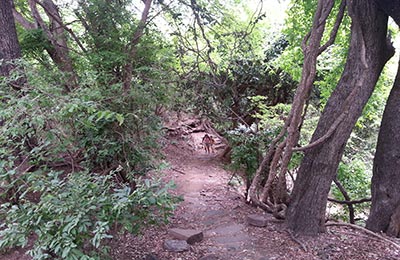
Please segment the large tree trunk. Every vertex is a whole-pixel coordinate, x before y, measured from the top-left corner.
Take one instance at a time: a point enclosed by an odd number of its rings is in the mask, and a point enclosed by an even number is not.
[[[0,3],[0,58],[0,76],[9,76],[12,71],[17,67],[9,63],[15,59],[21,58],[21,53],[16,31],[12,10],[12,5],[11,0],[2,0]]]
[[[316,235],[320,232],[325,231],[325,214],[328,195],[332,181],[336,175],[338,165],[343,153],[344,148],[354,126],[373,90],[384,65],[393,54],[393,49],[388,43],[386,38],[387,28],[387,16],[376,7],[373,0],[354,0],[348,2],[348,12],[352,19],[350,48],[345,68],[337,87],[329,99],[320,119],[311,141],[314,142],[329,133],[332,125],[336,126],[335,131],[321,144],[305,151],[305,155],[300,167],[287,214],[287,223],[290,229],[300,234],[311,235]]]
[[[400,131],[400,71],[400,60],[399,66],[394,84],[389,96],[382,119],[374,161],[372,183],[371,187],[372,195],[372,204],[369,217],[367,221],[367,228],[377,232],[382,231],[393,236],[399,236],[400,228],[400,174],[399,170],[400,166]],[[400,26],[400,0],[376,0],[379,6],[386,14],[391,16],[395,21]]]
[[[1,0],[0,3],[0,81],[4,80],[16,90],[21,90],[26,82],[26,79],[22,68],[17,64],[13,64],[14,60],[21,58],[21,52],[18,40],[14,21],[13,17],[12,4],[11,0]],[[18,202],[16,185],[10,185],[15,182],[16,184],[14,176],[7,175],[2,178],[8,182],[6,184],[2,183],[0,185],[6,196],[6,200],[14,203]],[[7,80],[16,70],[20,72],[20,77],[16,80]],[[20,149],[18,145],[13,154],[18,158],[19,154],[18,149]],[[3,126],[4,122],[4,118],[0,118],[0,126]],[[3,189],[9,185],[12,187],[10,187]],[[30,137],[26,137],[26,140]],[[16,159],[17,162],[20,159]]]
[[[389,96],[382,119],[374,161],[372,184],[371,188],[372,192],[372,205],[369,217],[367,223],[367,228],[373,231],[380,231],[387,232],[391,221],[391,218],[395,213],[396,208],[400,205],[400,150],[400,88],[400,67],[399,67],[394,85]],[[400,222],[396,225],[400,226]]]

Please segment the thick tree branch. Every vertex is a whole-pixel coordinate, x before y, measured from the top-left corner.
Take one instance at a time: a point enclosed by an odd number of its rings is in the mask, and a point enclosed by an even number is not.
[[[345,112],[339,116],[331,126],[325,135],[315,141],[314,142],[302,147],[297,147],[293,148],[293,150],[294,152],[303,151],[313,148],[314,148],[322,144],[327,140],[328,140],[331,135],[332,135],[339,125],[347,115],[347,113]]]
[[[363,204],[361,203],[371,202],[371,198],[365,198],[357,200],[346,200],[344,201],[331,198],[328,198],[328,201],[335,203],[346,205]]]
[[[343,19],[346,6],[346,0],[342,0],[339,9],[334,26],[333,27],[332,31],[331,31],[329,40],[322,46],[320,47],[319,52],[320,54],[326,50],[329,46],[333,44],[337,34],[338,30]]]
[[[362,85],[363,85],[361,80],[347,97],[344,102],[343,105],[342,113],[338,116],[325,134],[320,138],[314,141],[314,142],[302,147],[297,147],[293,148],[293,151],[304,151],[313,148],[317,147],[317,146],[322,144],[328,140],[329,138],[335,131],[340,124],[348,115],[348,107],[350,106],[361,89]]]
[[[132,62],[135,58],[137,51],[137,46],[140,40],[144,33],[144,31],[150,10],[152,2],[152,0],[145,0],[144,3],[145,4],[144,8],[142,12],[141,18],[135,31],[131,39],[130,43],[128,47],[128,58],[126,62],[126,64],[124,68],[124,76],[123,87],[124,95],[127,95],[131,86],[132,74],[133,67]]]
[[[88,53],[86,49],[80,41],[79,39],[71,29],[67,27],[59,17],[53,13],[50,7],[50,3],[47,1],[42,2],[44,3],[38,2],[37,2],[45,11],[47,15],[53,19],[66,31],[70,34],[80,48],[84,53]]]
[[[51,33],[46,24],[39,13],[39,12],[36,6],[37,2],[37,0],[28,0],[29,6],[33,17],[39,26],[45,33],[51,43],[51,44],[55,45],[57,44],[55,39],[52,37]]]
[[[17,22],[24,28],[29,30],[36,29],[37,29],[37,26],[33,23],[29,21],[20,13],[14,8],[13,9],[13,16],[16,22]]]

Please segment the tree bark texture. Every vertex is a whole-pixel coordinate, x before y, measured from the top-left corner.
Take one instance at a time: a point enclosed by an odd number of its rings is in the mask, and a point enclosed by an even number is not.
[[[395,22],[400,26],[400,0],[375,0],[375,1],[380,9],[381,8],[387,15],[392,17]]]
[[[9,76],[11,71],[16,67],[13,65],[7,63],[13,60],[21,57],[21,53],[16,31],[15,25],[13,17],[12,6],[11,0],[2,0],[0,3],[0,65],[0,76]]]
[[[372,204],[369,217],[367,221],[367,228],[376,232],[380,231],[387,232],[391,221],[391,217],[395,214],[395,210],[400,204],[400,130],[400,67],[399,67],[395,81],[387,102],[383,116],[379,133],[374,161],[372,183],[371,187],[372,195]]]
[[[345,68],[340,80],[336,88],[329,99],[320,119],[311,141],[313,143],[327,133],[337,120],[341,120],[332,134],[325,142],[306,151],[298,173],[287,214],[287,223],[289,228],[298,234],[309,235],[315,235],[325,231],[325,214],[328,195],[332,181],[336,175],[338,165],[343,153],[345,146],[354,126],[371,94],[374,88],[385,63],[393,54],[393,49],[386,39],[387,29],[387,16],[379,10],[373,0],[355,0],[347,2],[349,15],[352,19],[351,32],[351,41]]]

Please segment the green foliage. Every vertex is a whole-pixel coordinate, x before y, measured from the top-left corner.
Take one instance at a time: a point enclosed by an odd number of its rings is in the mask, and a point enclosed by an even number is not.
[[[42,55],[43,51],[47,49],[51,49],[52,47],[48,40],[47,39],[42,29],[33,29],[29,30],[23,30],[20,34],[20,46],[24,54],[25,55],[33,57],[39,57]]]
[[[265,33],[265,29],[270,26],[266,21],[267,17],[263,13],[259,5],[255,8],[244,2],[238,1],[213,2],[207,1],[196,1],[196,6],[191,5],[182,0],[184,4],[172,3],[167,18],[173,29],[172,38],[176,44],[176,53],[180,63],[177,69],[182,79],[179,86],[187,95],[194,107],[212,117],[223,118],[231,116],[231,108],[235,105],[234,112],[240,116],[249,112],[250,104],[246,98],[266,91],[271,92],[278,92],[279,86],[274,82],[279,80],[279,72],[275,71],[270,73],[268,61],[265,61],[265,49],[269,47],[265,47],[267,40],[275,41],[275,37],[271,37]],[[193,18],[193,14],[197,14],[200,21]],[[280,46],[284,48],[284,43]]]
[[[284,118],[286,118],[290,110],[290,105],[284,104],[278,104],[274,106],[267,106],[267,98],[263,96],[254,96],[249,98],[253,105],[253,106],[257,108],[257,112],[255,113],[254,117],[260,120],[259,125],[260,129],[267,129],[276,128],[282,125]]]
[[[31,234],[35,234],[37,238],[33,247],[29,252],[34,259],[52,259],[56,256],[66,259],[88,259],[95,256],[100,257],[107,253],[103,244],[104,240],[112,237],[109,231],[113,225],[118,223],[126,230],[136,233],[145,223],[152,224],[160,223],[165,221],[173,208],[173,200],[166,190],[172,186],[168,185],[162,188],[159,183],[146,180],[140,182],[134,191],[126,186],[117,187],[112,179],[113,175],[101,176],[92,175],[86,172],[77,172],[61,178],[60,173],[54,172],[41,173],[36,172],[23,177],[27,185],[24,194],[35,193],[41,196],[36,204],[23,196],[19,199],[24,201],[18,205],[2,204],[0,213],[4,221],[1,227],[0,236],[0,248],[15,246],[25,246]]]
[[[155,77],[154,72],[165,75],[164,80],[168,79],[172,81],[170,70],[176,61],[172,57],[171,46],[167,44],[167,41],[160,30],[152,23],[147,24],[145,33],[141,36],[140,41],[132,46],[132,39],[138,26],[139,21],[135,18],[137,14],[131,7],[138,2],[129,0],[125,1],[85,0],[80,0],[74,12],[77,17],[81,22],[85,33],[82,37],[83,41],[88,45],[85,60],[82,64],[84,70],[89,66],[91,70],[96,71],[97,77],[97,81],[106,84],[114,84],[123,80],[124,74],[124,69],[128,63],[132,63],[134,71],[134,77],[143,80],[144,78],[150,81],[161,78]],[[134,59],[128,60],[130,48],[136,48]]]
[[[88,79],[82,79],[87,88],[80,88],[70,93],[62,93],[62,88],[58,87],[51,72],[47,73],[35,71],[35,67],[26,70],[30,84],[20,91],[16,91],[6,85],[6,81],[0,82],[0,161],[1,217],[4,221],[0,233],[2,248],[26,244],[28,238],[34,233],[37,239],[31,253],[35,259],[42,259],[59,257],[65,259],[88,259],[93,256],[103,260],[107,251],[103,251],[103,241],[110,237],[110,228],[117,226],[134,233],[145,224],[161,223],[166,221],[177,199],[167,194],[171,184],[164,187],[160,183],[145,179],[144,174],[156,167],[153,159],[157,154],[158,145],[156,141],[160,132],[160,120],[154,113],[157,106],[168,99],[169,92],[167,86],[155,85],[138,80],[130,95],[122,96],[119,84],[108,86],[96,84],[95,77],[88,72]]]
[[[359,160],[355,160],[346,164],[342,162],[339,166],[338,175],[338,179],[341,183],[348,191],[349,196],[354,199],[358,199],[370,196],[370,181],[371,175],[367,174],[367,167],[363,161]],[[341,199],[339,200],[344,200],[342,194],[335,188],[333,192],[336,198]]]
[[[258,167],[259,163],[259,158],[261,154],[262,150],[262,140],[259,135],[244,134],[239,130],[229,132],[228,137],[229,142],[232,147],[231,160],[231,168],[236,171],[240,171],[244,170],[247,178],[251,181]]]
[[[289,44],[281,56],[275,62],[296,81],[300,81],[302,70],[303,58],[303,53],[301,48],[301,44],[305,36],[310,30],[312,25],[314,13],[317,6],[317,1],[313,0],[305,1],[293,1],[288,12],[288,17],[285,23],[285,28],[283,31],[287,38]],[[338,32],[334,44],[318,58],[317,69],[317,78],[314,84],[316,88],[313,90],[316,94],[314,101],[323,107],[334,88],[335,88],[345,64],[345,59],[349,45],[350,25],[350,18],[345,15]],[[336,18],[340,2],[335,0],[335,5],[331,14],[328,18],[327,24],[321,44],[322,45],[329,39],[330,33]]]
[[[370,197],[371,174],[370,174],[368,169],[370,166],[366,164],[363,160],[357,159],[346,163],[342,162],[339,165],[338,173],[337,177],[339,181],[343,186],[347,192],[351,200],[356,200],[365,198]],[[354,205],[355,213],[355,217],[365,221],[365,217],[368,213],[369,203],[363,203]],[[349,215],[347,206],[343,206],[341,211],[335,214],[335,216],[348,222]],[[332,184],[332,193],[334,197],[339,200],[346,200],[342,194],[335,184]]]
[[[258,167],[263,154],[271,142],[280,131],[282,124],[282,120],[281,116],[288,112],[290,106],[281,104],[274,106],[267,106],[265,103],[265,97],[261,96],[255,96],[250,98],[251,103],[259,110],[254,116],[255,118],[259,119],[259,123],[257,125],[253,124],[252,126],[248,127],[244,125],[239,125],[236,129],[232,130],[227,133],[228,140],[232,148],[231,161],[231,166],[233,170],[244,170],[246,175],[246,181],[251,182]]]

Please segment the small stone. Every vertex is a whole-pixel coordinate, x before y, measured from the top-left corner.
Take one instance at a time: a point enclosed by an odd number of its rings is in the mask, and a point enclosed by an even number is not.
[[[248,215],[247,220],[247,222],[251,225],[259,227],[263,227],[267,226],[268,222],[268,219],[263,215],[251,214],[253,215]]]
[[[159,260],[159,258],[153,254],[148,254],[147,256],[146,254],[145,260]]]
[[[181,252],[189,250],[189,245],[186,241],[182,240],[166,240],[164,243],[164,248],[169,251],[174,252]]]
[[[206,255],[198,259],[199,260],[218,260],[219,258],[217,255],[213,254],[210,254]]]
[[[169,234],[175,238],[180,240],[184,240],[189,244],[193,244],[197,242],[199,242],[203,240],[203,232],[198,230],[188,229],[173,228],[168,230],[168,234]]]

